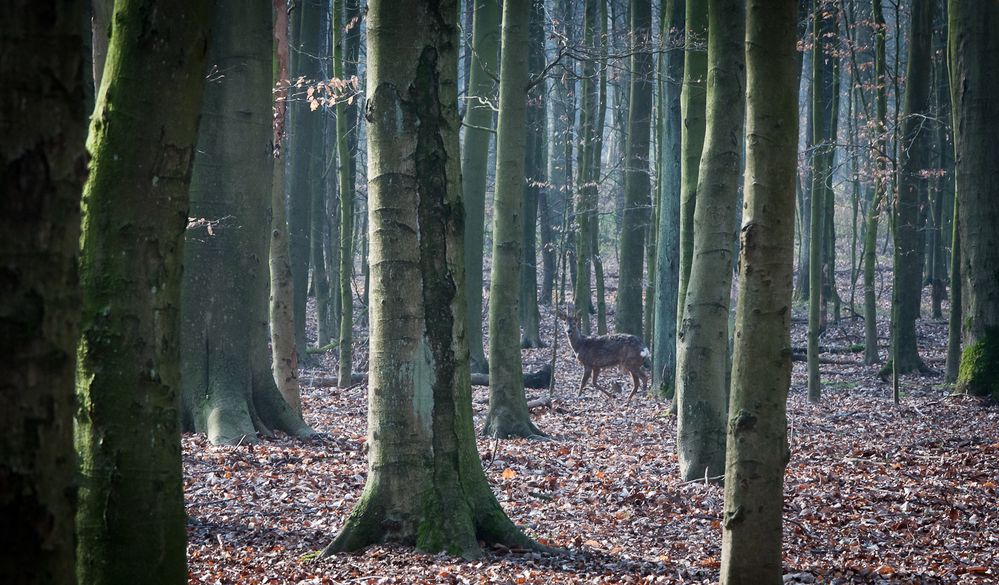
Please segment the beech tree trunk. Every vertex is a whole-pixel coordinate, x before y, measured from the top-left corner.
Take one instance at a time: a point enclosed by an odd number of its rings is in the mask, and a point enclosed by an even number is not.
[[[363,493],[339,535],[324,551],[326,555],[386,542],[402,543],[429,552],[446,552],[472,558],[481,555],[479,541],[531,548],[537,546],[511,523],[492,494],[475,447],[464,318],[462,224],[457,107],[457,0],[429,0],[400,3],[370,0],[367,19],[367,101],[371,254],[371,277],[368,454],[368,477]],[[527,6],[517,6],[526,21]]]
[[[732,251],[736,228],[744,117],[745,67],[745,24],[743,0],[709,0],[707,123],[699,172],[697,202],[694,214],[694,238],[693,259],[678,338],[677,357],[677,447],[681,475],[684,480],[722,475],[724,470],[727,402],[728,328],[733,262]]]
[[[499,101],[500,109],[497,126],[496,184],[493,215],[493,241],[489,315],[490,401],[483,434],[495,437],[526,437],[541,434],[531,421],[524,391],[518,314],[519,308],[519,287],[522,253],[522,229],[519,216],[523,211],[525,146],[526,136],[526,89],[529,77],[528,65],[530,0],[506,0],[503,11]]]
[[[0,77],[5,83],[0,95],[0,119],[5,131],[0,144],[0,297],[0,445],[0,551],[0,583],[75,585],[74,519],[76,474],[73,440],[75,362],[80,322],[80,297],[77,266],[80,237],[80,194],[86,175],[86,89],[90,76],[85,67],[80,25],[84,3],[23,0],[0,4]]]
[[[730,407],[725,475],[725,509],[723,523],[721,581],[723,585],[781,584],[782,558],[783,476],[790,455],[787,436],[786,403],[791,374],[790,335],[794,225],[794,186],[797,176],[798,110],[798,67],[794,53],[795,41],[796,1],[748,0],[746,53],[747,69],[747,142],[745,180],[745,210],[742,230]]]
[[[872,0],[872,14],[875,26],[874,34],[875,42],[876,125],[874,129],[875,134],[873,143],[874,159],[874,189],[868,211],[865,239],[863,263],[865,338],[864,364],[871,365],[880,362],[878,338],[876,297],[875,292],[876,249],[879,218],[886,195],[887,111],[886,40],[885,26],[881,0]]]
[[[208,65],[227,73],[206,88],[191,186],[190,214],[194,219],[187,232],[184,259],[181,350],[185,429],[206,433],[213,444],[255,443],[258,432],[266,435],[277,429],[296,436],[308,436],[312,432],[277,391],[268,352],[268,251],[272,173],[272,18],[270,5],[254,4],[252,10],[235,2],[220,2],[212,28]]]
[[[211,3],[178,1],[167,5],[147,0],[123,0],[116,3],[105,73],[88,141],[92,169],[84,190],[84,215],[81,241],[82,329],[77,368],[78,413],[75,432],[81,473],[77,523],[77,574],[81,583],[100,585],[128,582],[179,583],[186,579],[186,528],[180,446],[180,343],[181,270],[188,195],[204,82],[205,51],[211,14]]]

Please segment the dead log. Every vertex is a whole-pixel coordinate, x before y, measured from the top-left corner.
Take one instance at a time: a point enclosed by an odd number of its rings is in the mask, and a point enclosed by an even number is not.
[[[548,389],[551,378],[551,369],[550,364],[544,364],[536,371],[524,374],[524,387],[534,389]],[[471,373],[471,383],[475,386],[489,386],[489,374]]]

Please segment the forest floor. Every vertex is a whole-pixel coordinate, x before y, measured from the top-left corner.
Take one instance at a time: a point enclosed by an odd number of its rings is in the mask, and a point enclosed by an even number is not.
[[[305,418],[321,436],[313,440],[265,439],[255,445],[215,447],[198,434],[183,437],[186,503],[189,520],[189,567],[192,583],[374,584],[379,583],[715,583],[719,576],[723,488],[702,481],[680,482],[675,451],[675,422],[667,403],[637,396],[629,403],[609,399],[591,388],[581,398],[575,395],[581,372],[561,335],[559,340],[553,405],[533,410],[534,421],[553,441],[479,439],[478,446],[488,478],[507,514],[534,538],[565,551],[552,555],[493,548],[479,560],[469,561],[388,546],[316,560],[314,553],[330,543],[358,498],[365,480],[366,387],[361,385],[345,390],[305,384],[303,391]],[[976,399],[951,396],[942,379],[947,322],[923,318],[919,324],[920,353],[934,374],[903,376],[901,405],[892,404],[891,387],[877,378],[878,366],[863,366],[861,352],[825,355],[836,363],[822,364],[823,398],[818,406],[807,402],[804,363],[795,362],[788,407],[791,458],[785,477],[784,582],[802,583],[996,583],[999,574],[999,407]],[[863,320],[854,317],[829,326],[821,345],[845,349],[863,341]],[[551,349],[525,350],[525,371],[550,360]],[[474,387],[476,424],[481,428],[488,388]],[[544,341],[551,343],[554,312],[542,307]],[[798,318],[793,325],[793,346],[803,348],[805,325]],[[302,373],[305,381],[333,374],[328,357],[326,367]],[[530,390],[529,400],[548,393]],[[366,353],[359,339],[357,356]]]

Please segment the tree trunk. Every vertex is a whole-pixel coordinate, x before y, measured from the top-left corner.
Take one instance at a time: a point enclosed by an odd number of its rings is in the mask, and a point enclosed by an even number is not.
[[[645,235],[648,229],[650,214],[649,152],[652,103],[653,60],[650,48],[652,27],[651,0],[631,0],[631,28],[630,97],[625,165],[625,197],[620,244],[620,269],[616,309],[616,332],[642,335],[643,299],[643,269],[645,254]]]
[[[961,356],[962,302],[962,276],[960,272],[961,263],[959,222],[958,218],[959,208],[958,201],[955,197],[954,216],[952,223],[952,252],[950,276],[951,288],[951,295],[950,313],[948,321],[948,340],[945,367],[945,382],[953,384],[957,381]]]
[[[684,316],[686,292],[690,275],[694,243],[694,216],[698,183],[698,171],[703,148],[706,120],[706,95],[707,59],[706,44],[709,37],[708,18],[708,2],[704,0],[691,0],[686,3],[685,23],[683,84],[681,96],[682,133],[681,144],[680,231],[679,237],[680,263],[678,293],[677,323],[681,322]]]
[[[289,52],[288,37],[288,16],[285,0],[274,0],[275,30],[274,35],[275,61],[277,68],[276,90],[275,94],[272,144],[274,153],[271,207],[271,232],[269,262],[270,284],[269,315],[273,376],[278,390],[295,413],[301,416],[300,390],[294,332],[293,297],[293,286],[288,244],[287,201],[284,185],[284,147],[287,141],[284,134],[287,117],[287,89]]]
[[[186,580],[186,523],[180,450],[180,343],[181,265],[188,192],[197,133],[211,4],[200,2],[175,2],[167,6],[154,2],[137,0],[117,2],[104,78],[88,143],[92,157],[90,177],[84,190],[85,215],[81,239],[82,329],[77,368],[78,413],[76,435],[81,472],[77,526],[78,546],[77,573],[81,583],[177,583]]]
[[[872,0],[872,15],[874,20],[875,54],[876,116],[875,134],[872,149],[874,153],[874,190],[868,208],[863,264],[864,294],[865,342],[864,363],[870,365],[880,362],[878,343],[877,314],[875,289],[876,249],[878,226],[881,208],[886,196],[887,112],[886,39],[885,25],[881,0]]]
[[[662,159],[662,170],[659,181],[661,207],[659,214],[655,276],[657,280],[655,303],[654,333],[652,338],[653,368],[653,388],[661,397],[672,398],[674,393],[676,354],[677,293],[679,274],[680,206],[681,171],[681,115],[680,84],[683,77],[683,55],[675,50],[667,50],[663,58],[664,134],[659,155]],[[666,47],[673,48],[683,43],[685,0],[670,0],[667,4],[662,30],[667,31]]]
[[[999,66],[999,9],[995,3],[970,3],[951,0],[949,4],[949,53],[955,141],[956,189],[960,199],[959,212],[961,270],[965,285],[962,289],[963,319],[963,353],[957,381],[957,391],[968,394],[999,396],[999,276],[996,271],[999,264],[999,198],[995,195],[999,180],[999,169],[994,160],[999,148],[999,136],[994,125],[999,116],[999,78],[995,73]]]
[[[461,196],[457,112],[457,1],[395,3],[370,0],[367,19],[367,128],[369,144],[369,212],[372,221],[368,454],[368,477],[362,496],[337,538],[325,549],[324,554],[356,550],[375,543],[397,542],[430,552],[444,551],[469,557],[482,555],[478,541],[528,547],[536,546],[509,521],[489,488],[475,446],[464,322]],[[522,19],[526,19],[527,6],[519,5]],[[523,85],[517,87],[523,100]]]
[[[791,374],[790,338],[796,161],[798,137],[798,74],[800,70],[794,58],[796,9],[795,1],[749,0],[746,42],[747,78],[747,136],[745,199],[732,376],[731,406],[728,426],[721,576],[722,585],[752,585],[781,583],[782,557],[783,476],[790,454],[787,437],[786,403]]]
[[[809,311],[807,339],[808,347],[808,394],[810,402],[818,402],[821,398],[821,385],[818,360],[818,338],[823,328],[821,313],[823,283],[822,258],[826,212],[825,205],[826,198],[832,196],[831,180],[835,138],[832,125],[832,111],[833,95],[838,89],[832,84],[834,54],[833,45],[837,30],[836,9],[830,0],[813,0],[812,94],[813,158],[811,184],[809,266]]]
[[[474,2],[472,56],[462,155],[462,167],[465,219],[465,272],[468,309],[467,314],[471,367],[474,372],[487,373],[489,369],[484,350],[482,325],[483,285],[484,214],[489,145],[493,135],[493,115],[496,105],[496,83],[493,78],[498,72],[498,55],[500,40],[500,8],[498,0],[470,0]]]
[[[209,84],[205,92],[191,187],[191,214],[195,219],[188,231],[185,248],[181,351],[185,429],[206,433],[213,444],[255,443],[257,432],[268,434],[275,429],[302,437],[312,433],[277,391],[267,352],[268,330],[268,271],[266,265],[271,194],[267,186],[272,185],[272,19],[270,6],[262,5],[252,9],[223,2],[216,12],[209,49],[208,65],[227,72],[225,77]]]
[[[735,239],[744,117],[744,62],[745,25],[743,0],[709,0],[707,123],[699,173],[697,203],[694,215],[694,240],[693,259],[677,349],[677,447],[681,475],[684,480],[722,475],[725,463],[725,429],[728,393],[726,384],[728,368],[728,325],[733,263],[731,242]]]
[[[524,392],[520,344],[518,283],[520,279],[522,252],[522,228],[519,217],[523,211],[524,173],[526,130],[526,89],[529,77],[528,64],[528,23],[531,10],[528,0],[506,0],[503,13],[499,100],[500,112],[497,125],[496,178],[493,218],[493,242],[489,313],[490,402],[483,432],[486,436],[500,437],[529,436],[541,434],[531,422]]]
[[[296,346],[300,365],[306,365],[315,361],[307,352],[306,315],[311,250],[310,246],[311,200],[318,187],[318,178],[321,165],[320,116],[312,111],[308,102],[298,95],[291,100],[290,114],[289,161],[290,186],[288,208],[289,240],[293,281]],[[318,3],[309,1],[296,4],[289,16],[292,20],[291,41],[297,49],[291,54],[292,80],[303,78],[310,84],[318,80],[320,73],[318,60],[322,10]]]
[[[78,255],[80,239],[80,194],[86,175],[86,85],[91,77],[85,67],[80,25],[84,2],[21,1],[5,2],[0,9],[0,77],[5,82],[0,97],[0,117],[5,133],[0,145],[0,286],[0,426],[0,515],[4,525],[0,532],[0,583],[76,584],[73,517],[77,482],[73,442],[75,360],[79,335]]]
[[[527,110],[526,114],[527,136],[525,152],[525,182],[522,221],[523,253],[519,302],[520,306],[521,348],[544,347],[540,333],[540,318],[537,288],[537,233],[539,200],[545,196],[542,188],[546,183],[546,166],[544,146],[546,129],[545,79],[541,78],[531,88],[527,95]],[[532,2],[529,29],[529,71],[531,75],[540,75],[545,66],[545,19],[543,2]]]
[[[924,173],[929,165],[928,152],[933,135],[925,119],[931,114],[929,104],[930,86],[931,0],[913,0],[910,37],[901,133],[900,158],[897,199],[894,206],[894,250],[892,332],[892,358],[895,371],[901,374],[926,369],[918,355],[915,323],[920,313],[924,251],[923,230],[927,184]]]
[[[592,171],[597,130],[598,104],[594,90],[594,79],[597,74],[593,59],[583,60],[580,88],[581,97],[580,104],[579,144],[577,148],[577,173],[575,210],[575,257],[576,276],[573,294],[575,314],[580,319],[581,333],[586,334],[590,333],[591,282],[590,268],[593,254],[593,225],[597,220],[597,186],[592,180]],[[597,0],[586,0],[583,17],[583,47],[594,54],[600,41],[597,36],[598,14]]]

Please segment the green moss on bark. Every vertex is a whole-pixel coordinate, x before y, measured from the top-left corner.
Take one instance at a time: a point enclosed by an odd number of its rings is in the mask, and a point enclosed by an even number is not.
[[[999,399],[999,328],[988,328],[982,337],[964,349],[961,359],[957,381],[957,392],[977,396],[990,396]]]

